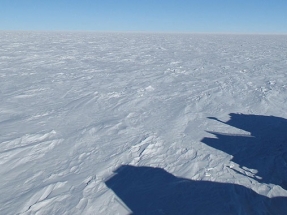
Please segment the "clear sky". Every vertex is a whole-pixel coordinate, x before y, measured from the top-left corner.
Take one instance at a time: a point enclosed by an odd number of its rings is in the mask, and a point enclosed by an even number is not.
[[[101,31],[129,31],[152,32],[206,32],[239,33],[287,33],[287,0],[0,0],[0,30],[52,30]]]

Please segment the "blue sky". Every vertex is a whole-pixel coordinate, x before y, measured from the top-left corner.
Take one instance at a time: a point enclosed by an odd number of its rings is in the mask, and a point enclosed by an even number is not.
[[[0,30],[57,30],[96,31],[129,31],[152,32],[211,32],[234,33],[287,33],[287,0],[100,0],[0,0]]]

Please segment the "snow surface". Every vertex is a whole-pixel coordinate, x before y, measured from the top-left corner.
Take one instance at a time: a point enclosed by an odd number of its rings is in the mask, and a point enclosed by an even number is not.
[[[240,35],[156,34],[35,32],[0,32],[0,194],[0,214],[160,214],[286,214],[287,207],[287,35]]]

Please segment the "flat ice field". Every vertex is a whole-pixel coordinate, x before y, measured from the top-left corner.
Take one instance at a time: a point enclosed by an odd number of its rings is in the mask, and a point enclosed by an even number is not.
[[[254,215],[272,214],[287,215],[287,35],[231,35],[90,33],[0,32],[0,214],[11,215],[45,214],[66,215],[98,214],[109,215],[142,214],[157,215],[168,214],[223,215],[227,214]]]

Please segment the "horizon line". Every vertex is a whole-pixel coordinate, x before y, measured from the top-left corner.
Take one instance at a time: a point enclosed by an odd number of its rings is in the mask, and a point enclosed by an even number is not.
[[[53,33],[57,33],[57,32],[61,33],[65,32],[70,33],[113,33],[134,34],[205,34],[212,35],[210,34],[219,35],[283,35],[281,36],[287,35],[287,32],[225,32],[221,31],[219,32],[213,31],[215,32],[211,32],[205,31],[207,32],[193,31],[143,31],[113,31],[93,30],[49,30],[21,29],[10,29],[8,30],[4,29],[0,29],[0,32],[40,32],[45,33],[43,32],[49,33],[49,32]]]

